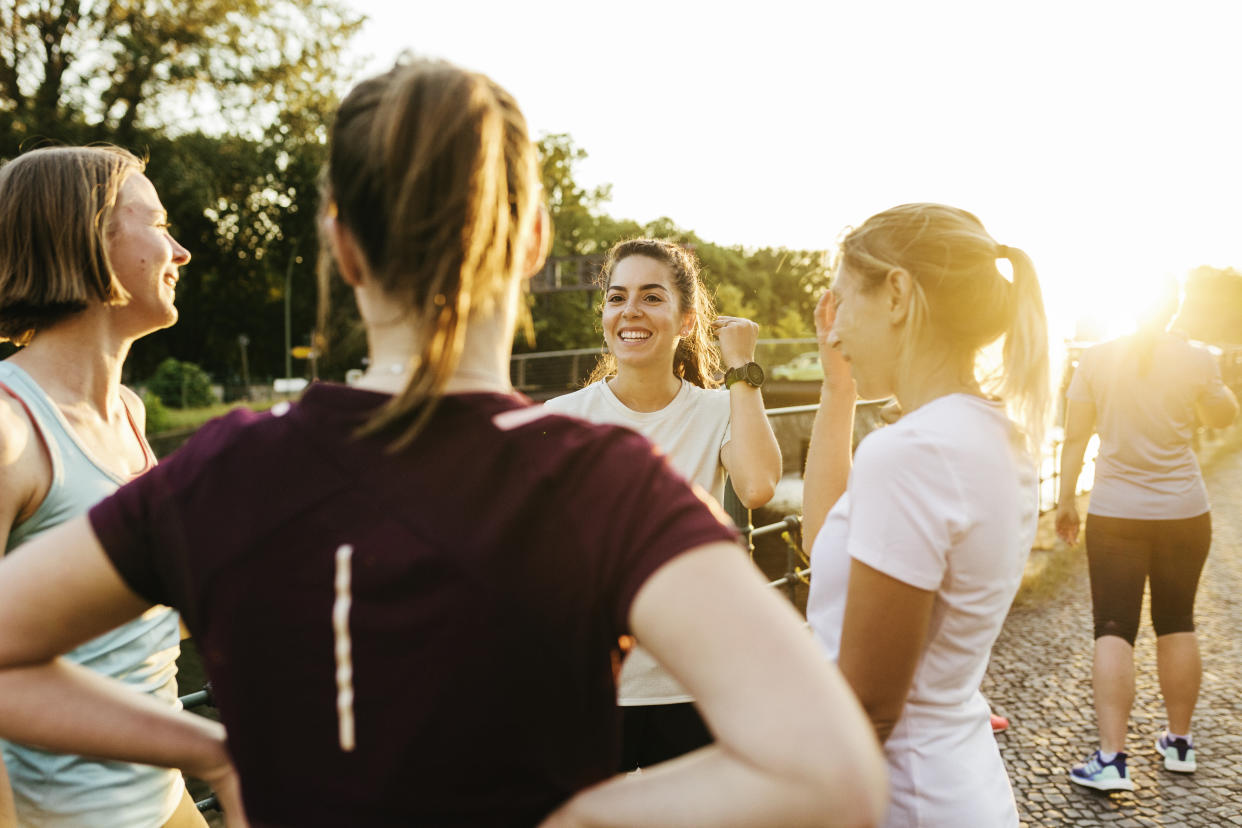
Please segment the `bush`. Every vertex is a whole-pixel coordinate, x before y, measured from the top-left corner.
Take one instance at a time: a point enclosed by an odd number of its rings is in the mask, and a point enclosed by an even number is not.
[[[209,375],[194,363],[182,362],[170,357],[161,363],[146,384],[148,391],[158,397],[163,404],[171,408],[193,408],[209,406],[217,402],[212,390]]]
[[[160,398],[149,390],[144,390],[141,398],[145,408],[146,414],[145,431],[147,435],[157,434],[171,429],[170,415]]]

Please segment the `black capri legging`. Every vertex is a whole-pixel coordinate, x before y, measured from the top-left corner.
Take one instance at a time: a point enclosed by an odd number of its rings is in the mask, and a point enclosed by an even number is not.
[[[1087,515],[1085,535],[1093,606],[1095,638],[1115,634],[1133,645],[1138,629],[1145,584],[1150,577],[1152,623],[1157,636],[1194,630],[1193,610],[1198,583],[1210,547],[1211,535],[1210,512],[1192,518],[1169,520],[1140,520]]]

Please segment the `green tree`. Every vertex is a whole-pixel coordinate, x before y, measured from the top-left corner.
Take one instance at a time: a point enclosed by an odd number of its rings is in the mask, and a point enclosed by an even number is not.
[[[159,399],[165,406],[173,408],[202,407],[209,406],[217,401],[211,387],[211,378],[201,367],[189,362],[182,362],[170,357],[161,362],[155,372],[146,382],[146,391]]]
[[[1202,266],[1191,271],[1186,280],[1183,305],[1178,320],[1178,326],[1193,338],[1206,342],[1218,344],[1231,344],[1242,343],[1242,273],[1232,268],[1219,269],[1207,266]]]
[[[343,51],[363,21],[338,0],[110,0],[13,0],[0,7],[0,157],[49,142],[76,143],[107,140],[149,157],[148,172],[169,212],[174,234],[194,255],[178,287],[179,325],[137,342],[127,363],[127,377],[148,376],[159,362],[172,354],[204,365],[230,385],[240,379],[241,335],[247,336],[250,374],[260,380],[284,374],[285,284],[291,284],[293,345],[307,344],[314,323],[317,177],[325,152],[326,128],[348,66]]]

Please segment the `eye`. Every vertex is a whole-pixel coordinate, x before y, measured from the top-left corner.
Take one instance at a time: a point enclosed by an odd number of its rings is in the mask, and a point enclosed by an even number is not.
[[[612,294],[607,297],[606,302],[611,304],[615,304],[619,303],[623,301],[623,296],[620,294]]]
[[[657,294],[647,294],[644,298],[646,302],[653,303],[657,303],[662,301],[662,297]]]

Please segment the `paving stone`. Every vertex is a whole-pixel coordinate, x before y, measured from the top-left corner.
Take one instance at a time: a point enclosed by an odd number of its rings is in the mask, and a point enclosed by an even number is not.
[[[1203,828],[1242,824],[1242,782],[1232,770],[1242,766],[1242,586],[1242,451],[1216,458],[1205,474],[1213,506],[1213,543],[1200,586],[1195,614],[1205,672],[1193,726],[1200,769],[1193,775],[1166,772],[1151,744],[1165,723],[1155,663],[1155,641],[1146,600],[1142,626],[1135,646],[1136,694],[1127,747],[1136,791],[1104,794],[1079,787],[1068,780],[1068,767],[1080,762],[1098,745],[1091,685],[1092,634],[1090,597],[1084,560],[1080,560],[1059,594],[1042,606],[1016,608],[1009,617],[996,646],[982,690],[997,712],[1010,718],[1011,728],[996,738],[1009,771],[1022,825],[1037,828],[1048,826],[1158,826],[1162,828]]]

